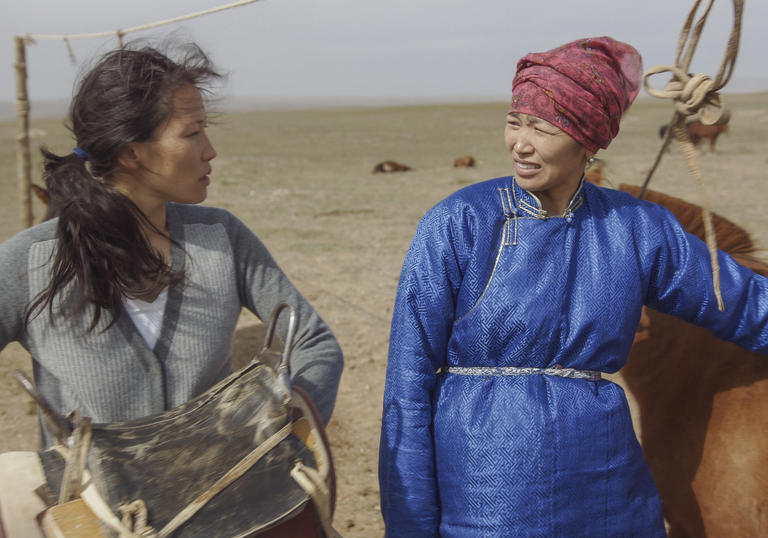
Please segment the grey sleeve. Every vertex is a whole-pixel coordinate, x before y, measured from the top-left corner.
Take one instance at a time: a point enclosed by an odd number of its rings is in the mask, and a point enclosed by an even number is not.
[[[23,322],[26,307],[29,299],[28,294],[28,278],[27,274],[28,250],[26,243],[16,236],[0,244],[0,350],[12,341],[20,340],[22,336]]]
[[[309,303],[293,285],[274,260],[263,243],[240,221],[233,217],[229,224],[236,261],[237,278],[243,304],[263,321],[267,322],[275,306],[282,302],[291,305],[296,311],[298,322],[291,359],[292,381],[307,392],[312,399],[325,423],[329,421],[334,407],[343,366],[343,357],[339,344],[327,325]],[[288,316],[280,316],[277,327],[278,333],[284,342],[287,334]]]

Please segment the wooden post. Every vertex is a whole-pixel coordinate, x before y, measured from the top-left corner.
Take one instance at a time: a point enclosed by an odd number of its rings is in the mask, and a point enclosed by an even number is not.
[[[25,45],[25,37],[15,36],[16,107],[18,128],[17,141],[17,177],[19,193],[20,211],[20,224],[22,229],[29,227],[33,224],[31,193],[31,166],[30,151],[29,118],[30,107],[27,94],[27,79]]]

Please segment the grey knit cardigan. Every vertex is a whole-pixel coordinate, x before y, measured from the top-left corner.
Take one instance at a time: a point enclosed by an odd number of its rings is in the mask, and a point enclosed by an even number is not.
[[[310,394],[326,423],[332,414],[343,365],[341,349],[329,328],[284,274],[260,240],[238,219],[223,209],[168,203],[167,224],[171,237],[178,245],[172,245],[172,267],[185,269],[185,285],[170,289],[160,335],[154,349],[150,349],[124,310],[115,325],[105,331],[113,314],[104,315],[94,331],[87,331],[93,313],[91,307],[76,317],[57,316],[51,325],[47,311],[33,318],[24,331],[23,320],[27,304],[47,285],[56,244],[57,218],[34,226],[0,244],[0,349],[12,341],[19,341],[32,356],[35,381],[39,392],[63,414],[76,408],[96,422],[114,422],[142,417],[178,406],[201,393],[231,372],[231,345],[241,307],[245,307],[266,322],[277,303],[286,302],[296,309],[298,320],[291,363],[294,382]],[[281,316],[277,331],[284,340],[287,330],[287,316]]]

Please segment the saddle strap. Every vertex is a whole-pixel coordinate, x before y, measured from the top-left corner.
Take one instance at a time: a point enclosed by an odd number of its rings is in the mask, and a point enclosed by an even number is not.
[[[246,456],[217,481],[205,492],[187,506],[160,530],[158,537],[163,538],[168,536],[197,512],[212,498],[245,473],[266,454],[288,437],[292,430],[292,423],[289,422],[282,428]]]
[[[316,508],[326,538],[341,538],[341,536],[332,526],[332,515],[330,509],[331,504],[330,499],[330,490],[322,474],[317,470],[307,466],[299,461],[295,465],[291,472],[291,476],[297,483],[311,498]]]
[[[67,448],[59,451],[65,459],[65,464],[58,499],[58,505],[75,499],[81,495],[83,481],[82,478],[86,465],[87,456],[90,445],[92,431],[90,418],[82,416],[76,409],[72,414],[72,420],[74,428]]]
[[[315,458],[317,469],[305,465],[300,461],[296,463],[290,474],[296,482],[310,497],[316,508],[316,512],[320,520],[326,538],[341,538],[341,536],[332,526],[333,513],[335,501],[335,480],[331,454],[322,433],[322,426],[308,396],[304,391],[299,388],[295,387],[293,393],[293,405],[301,409],[303,416],[301,420],[294,423],[294,431],[311,450]],[[305,419],[309,425],[309,431],[301,431],[301,423]]]

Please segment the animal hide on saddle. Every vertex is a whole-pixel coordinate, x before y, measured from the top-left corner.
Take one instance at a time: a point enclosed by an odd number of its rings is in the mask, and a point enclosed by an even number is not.
[[[331,458],[321,419],[308,397],[300,388],[290,386],[287,371],[287,355],[276,357],[264,347],[260,355],[242,370],[235,372],[197,398],[167,412],[128,422],[91,425],[89,419],[70,415],[75,430],[63,444],[40,452],[50,498],[62,503],[80,497],[101,522],[105,535],[194,537],[203,536],[335,536],[330,524],[336,492]],[[74,437],[86,437],[84,462],[78,464],[77,443]],[[272,320],[267,334],[270,341],[274,325]],[[76,475],[75,484],[68,483]]]

